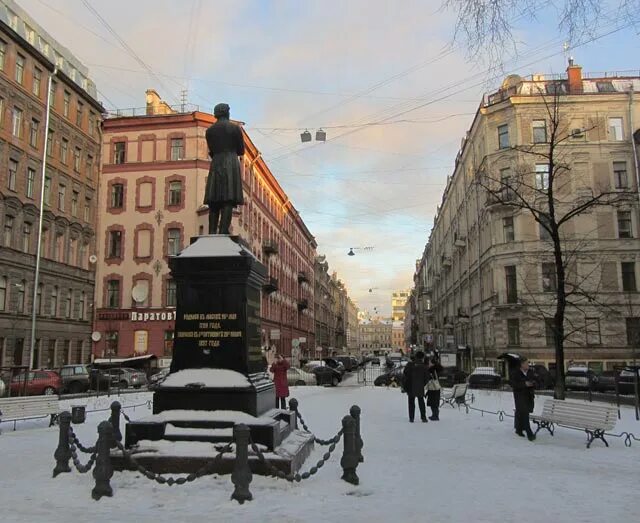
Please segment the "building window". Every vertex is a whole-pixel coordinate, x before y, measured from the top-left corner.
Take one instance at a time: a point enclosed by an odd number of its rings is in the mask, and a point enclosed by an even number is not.
[[[93,156],[91,155],[87,155],[86,160],[86,176],[90,178],[92,177],[93,171]]]
[[[90,222],[90,213],[91,199],[85,197],[84,213],[83,217],[85,222]]]
[[[71,94],[67,91],[65,89],[63,96],[63,115],[67,118],[69,117],[70,107],[70,102]]]
[[[172,138],[171,141],[171,160],[176,161],[184,159],[184,138]]]
[[[544,318],[545,330],[545,334],[546,346],[551,347],[555,347],[555,322],[554,318]]]
[[[176,307],[176,291],[177,289],[175,280],[169,279],[166,282],[166,307]]]
[[[513,346],[520,346],[520,336],[519,323],[519,319],[507,319],[508,345]]]
[[[24,74],[25,62],[26,60],[24,56],[17,54],[16,58],[15,69],[15,80],[17,83],[22,85],[24,80]]]
[[[50,130],[48,131],[46,147],[48,156],[52,156],[53,152],[53,139],[54,131]]]
[[[503,220],[504,242],[512,242],[515,240],[514,221],[513,217],[504,217]]]
[[[12,116],[12,132],[13,136],[20,138],[22,134],[23,111],[20,109],[14,106]]]
[[[181,205],[182,195],[182,181],[171,181],[169,187],[169,206],[177,206]]]
[[[53,318],[57,316],[58,304],[58,288],[59,287],[55,286],[52,289],[51,293],[50,308],[50,314]]]
[[[87,254],[88,248],[88,244],[82,241],[80,243],[78,260],[79,262],[79,266],[82,268],[86,268]]]
[[[41,84],[42,72],[39,68],[35,67],[33,73],[32,93],[36,96],[40,98]]]
[[[621,265],[622,281],[623,291],[631,292],[635,292],[637,290],[636,283],[635,266],[635,262],[622,262]]]
[[[557,292],[557,277],[555,264],[551,262],[542,263],[542,287],[544,292]]]
[[[113,356],[117,355],[118,349],[118,331],[107,331],[105,337],[105,342],[106,356]]]
[[[4,41],[0,40],[0,71],[4,71],[5,67],[5,61],[6,57],[7,45]]]
[[[74,152],[74,171],[79,173],[80,172],[81,164],[81,150],[79,147],[75,147]]]
[[[65,250],[64,233],[57,233],[55,241],[55,258],[57,262],[64,263]]]
[[[50,205],[51,195],[51,177],[47,176],[45,176],[44,191],[44,201],[46,205]]]
[[[502,193],[502,197],[504,201],[513,201],[515,198],[515,194],[513,189],[511,186],[511,177],[509,168],[505,168],[500,170],[500,181]]]
[[[78,127],[82,127],[84,106],[79,100],[77,104],[76,119],[76,124]]]
[[[64,317],[68,319],[71,318],[72,302],[72,289],[68,289],[65,301],[65,310]]]
[[[518,298],[517,285],[516,270],[516,266],[505,266],[506,291],[507,295],[507,303],[517,303]]]
[[[122,141],[120,142],[114,142],[113,145],[114,149],[114,153],[113,164],[121,164],[125,163],[126,159],[126,142]]]
[[[533,130],[533,142],[537,144],[542,143],[547,143],[546,120],[533,120],[532,124]]]
[[[89,134],[91,137],[95,136],[96,126],[96,116],[94,112],[93,111],[89,111],[89,124],[88,128]]]
[[[26,281],[22,280],[19,284],[16,285],[18,291],[17,308],[17,312],[21,314],[25,312],[25,308],[26,302],[25,304],[26,288]]]
[[[26,192],[26,196],[29,198],[33,198],[35,179],[35,170],[32,168],[27,168],[27,177]]]
[[[174,335],[174,330],[164,330],[164,351],[163,356],[172,356],[173,349]]]
[[[586,341],[587,345],[601,345],[601,340],[600,323],[599,318],[586,318],[585,321]]]
[[[23,224],[22,251],[29,254],[31,242],[32,225],[26,222]]]
[[[58,208],[61,212],[65,210],[66,186],[63,184],[59,184],[58,195]]]
[[[0,311],[2,311],[6,310],[7,285],[7,277],[5,276],[0,276]]]
[[[624,139],[623,132],[623,119],[620,117],[609,118],[609,133],[611,141],[621,141]]]
[[[77,217],[78,209],[78,203],[79,193],[76,191],[72,191],[71,209],[71,213],[73,217]]]
[[[122,253],[122,231],[109,231],[109,243],[108,258],[120,258]]]
[[[508,125],[500,125],[497,129],[498,133],[499,149],[504,149],[510,147],[509,138]]]
[[[613,163],[613,168],[615,188],[618,189],[624,189],[628,188],[627,165],[625,161],[617,161]]]
[[[4,225],[3,243],[5,247],[12,247],[13,229],[14,218],[10,215],[6,215]]]
[[[4,126],[5,105],[5,101],[4,98],[0,97],[0,128],[3,128]]]
[[[67,139],[63,138],[62,139],[60,143],[60,161],[65,165],[67,164],[68,158],[68,151],[69,143]]]
[[[124,200],[124,185],[119,183],[111,185],[111,208],[116,209],[123,208]]]
[[[18,162],[12,159],[9,159],[8,174],[7,186],[10,191],[16,191],[16,183],[18,166]]]
[[[43,288],[43,284],[39,284],[38,286],[36,300],[36,311],[38,315],[42,315],[42,300]]]
[[[119,307],[120,299],[120,281],[115,279],[107,280],[107,307],[111,308],[115,308]]]
[[[49,94],[50,98],[50,102],[51,108],[55,108],[55,102],[57,90],[57,84],[58,83],[53,80],[52,80]]]
[[[79,300],[78,318],[79,320],[83,320],[85,319],[86,299],[86,295],[84,291],[81,293],[80,302]]]
[[[631,211],[617,211],[618,229],[618,234],[619,238],[633,238],[632,230]]]
[[[535,169],[535,186],[537,190],[548,190],[549,186],[549,164],[536,164]]]
[[[39,132],[39,124],[38,120],[34,119],[32,119],[30,124],[29,143],[32,147],[37,147],[38,136]]]
[[[176,255],[180,252],[181,246],[181,230],[176,228],[172,228],[167,230],[167,251],[168,255]]]
[[[626,324],[627,342],[629,346],[638,348],[640,345],[640,318],[636,317],[632,317],[630,318],[626,318]]]

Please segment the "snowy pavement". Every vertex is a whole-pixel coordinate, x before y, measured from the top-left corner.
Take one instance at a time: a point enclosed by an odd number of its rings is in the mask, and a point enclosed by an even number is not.
[[[53,454],[57,441],[57,428],[47,428],[45,419],[21,423],[15,433],[11,424],[3,424],[0,439],[0,501],[2,522],[125,522],[148,523],[209,521],[214,522],[317,522],[321,521],[380,522],[504,522],[519,521],[567,522],[636,521],[639,514],[640,442],[627,449],[621,439],[609,438],[610,448],[597,441],[587,450],[585,433],[559,428],[553,437],[542,431],[534,443],[514,436],[511,417],[499,422],[496,416],[443,407],[440,422],[409,424],[406,413],[406,397],[396,389],[343,386],[335,388],[304,387],[292,388],[292,395],[300,401],[300,411],[311,429],[321,438],[332,437],[340,427],[340,420],[352,404],[361,405],[365,463],[359,466],[360,485],[355,487],[340,480],[340,447],[317,475],[299,484],[289,484],[277,479],[255,476],[250,488],[255,500],[241,505],[229,499],[233,488],[229,476],[200,478],[191,484],[170,487],[156,484],[134,472],[115,472],[111,481],[115,497],[91,500],[92,477],[75,472],[52,479]],[[477,392],[475,406],[486,410],[512,412],[512,396],[507,392]],[[108,411],[90,414],[86,423],[74,429],[85,446],[95,442],[97,423],[108,416]],[[125,411],[133,419],[149,415],[145,402],[151,397],[150,392],[121,396],[123,405],[143,405]],[[640,428],[631,408],[625,408],[614,432],[631,431],[638,436]],[[88,408],[107,408],[112,398],[90,399]],[[304,469],[310,468],[326,449],[317,447]],[[538,412],[544,399],[540,398],[535,408]]]

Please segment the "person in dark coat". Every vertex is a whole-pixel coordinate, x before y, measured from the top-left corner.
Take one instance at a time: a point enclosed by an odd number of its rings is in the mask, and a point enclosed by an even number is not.
[[[444,369],[437,358],[433,357],[428,366],[431,381],[427,382],[432,384],[427,386],[427,406],[430,407],[432,414],[429,418],[433,421],[439,421],[439,412],[441,393],[439,381],[439,377]]]
[[[424,398],[424,389],[429,377],[429,373],[427,367],[424,362],[424,353],[420,351],[416,353],[414,361],[410,361],[405,367],[403,374],[403,385],[408,397],[409,421],[414,423],[415,411],[415,400],[417,397],[422,422],[427,423],[426,410]]]
[[[232,216],[233,208],[244,203],[242,183],[242,173],[241,158],[244,154],[245,149],[242,131],[239,125],[230,122],[230,107],[226,104],[222,103],[215,106],[214,111],[216,122],[206,130],[205,135],[211,161],[205,189],[204,204],[209,205],[209,234],[229,234]]]
[[[528,439],[532,442],[536,437],[531,430],[529,418],[530,413],[533,412],[534,406],[535,375],[530,368],[527,358],[522,358],[519,368],[515,369],[511,376],[511,384],[513,391],[515,406],[515,431],[518,436],[525,437],[524,430]]]
[[[274,376],[273,380],[275,385],[276,399],[276,408],[286,409],[286,399],[289,395],[287,372],[289,368],[289,364],[285,358],[282,355],[278,354],[275,361],[271,366],[270,370]]]

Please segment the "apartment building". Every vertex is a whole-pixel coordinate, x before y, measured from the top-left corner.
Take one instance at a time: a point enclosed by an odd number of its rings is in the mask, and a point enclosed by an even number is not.
[[[12,0],[1,0],[0,8],[0,225],[2,232],[0,243],[0,366],[27,366],[53,368],[72,363],[86,362],[90,356],[95,268],[91,262],[96,251],[97,195],[100,159],[102,106],[97,100],[96,88],[83,65]],[[40,221],[40,205],[42,190],[44,201],[39,281],[34,293],[36,258]],[[34,298],[36,302],[36,327],[32,353],[31,327]],[[45,136],[48,94],[51,98],[49,133]],[[47,152],[44,185],[42,181],[43,157]],[[47,87],[52,74],[51,91]]]
[[[392,308],[392,321],[404,321],[405,313],[405,304],[409,297],[410,291],[408,290],[401,290],[392,293],[392,298],[391,302]]]
[[[448,180],[431,232],[415,274],[417,339],[425,348],[441,350],[465,369],[480,364],[497,364],[497,356],[506,351],[517,352],[551,368],[555,366],[553,319],[557,285],[548,231],[526,210],[507,205],[516,192],[496,198],[481,180],[494,179],[508,192],[517,171],[529,177],[520,179],[532,189],[546,189],[549,173],[548,159],[544,159],[550,139],[550,108],[557,107],[562,123],[558,129],[563,135],[556,152],[563,163],[563,185],[557,193],[558,205],[570,208],[599,194],[629,193],[630,197],[615,205],[595,205],[562,225],[561,235],[571,296],[566,319],[565,364],[585,364],[602,371],[632,361],[640,344],[640,297],[637,283],[640,264],[640,222],[638,212],[638,152],[634,134],[638,137],[640,77],[620,73],[583,75],[581,68],[570,61],[566,76],[507,77],[500,90],[484,98],[456,157],[455,168]]]
[[[150,354],[169,359],[172,355],[176,298],[176,285],[169,275],[168,258],[178,254],[191,238],[208,232],[208,208],[202,204],[209,162],[205,131],[215,120],[213,116],[190,106],[171,107],[162,100],[155,90],[147,90],[145,108],[119,111],[109,116],[104,124],[103,171],[101,181],[100,204],[101,214],[98,247],[99,266],[96,296],[98,304],[95,327],[100,336],[94,347],[95,357],[129,357]],[[244,130],[245,150],[243,180],[245,204],[235,210],[230,233],[242,237],[256,256],[268,269],[268,280],[262,292],[262,344],[269,355],[279,351],[290,358],[293,349],[307,350],[314,346],[313,287],[313,267],[316,243],[288,196],[282,189]]]
[[[364,355],[372,353],[376,354],[391,351],[392,345],[392,330],[393,324],[392,320],[388,320],[379,318],[373,318],[375,319],[362,321],[359,325],[359,332],[360,354]]]

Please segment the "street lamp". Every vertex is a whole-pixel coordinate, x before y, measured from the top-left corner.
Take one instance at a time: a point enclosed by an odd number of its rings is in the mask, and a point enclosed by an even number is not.
[[[354,256],[355,254],[355,250],[369,251],[373,250],[374,247],[372,246],[367,246],[365,247],[352,247],[350,248],[348,253],[346,254],[349,256]]]

